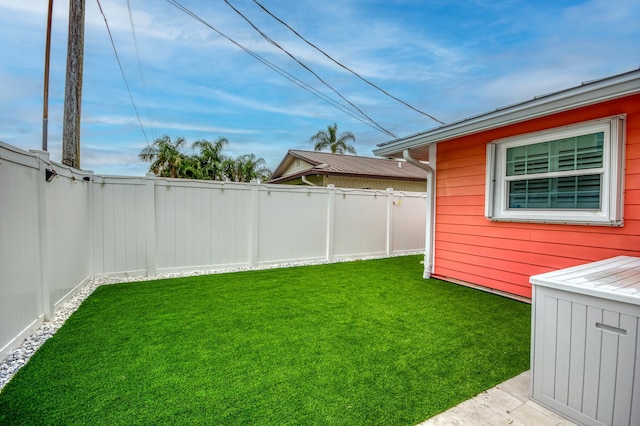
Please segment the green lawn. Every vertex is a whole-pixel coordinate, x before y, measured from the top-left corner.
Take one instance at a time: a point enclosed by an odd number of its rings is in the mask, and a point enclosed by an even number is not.
[[[395,258],[141,282],[99,287],[78,309],[52,339],[46,342],[0,393],[0,424],[87,424],[122,425],[126,424],[377,425],[414,425],[529,368],[530,305],[441,281],[421,279],[420,255]]]

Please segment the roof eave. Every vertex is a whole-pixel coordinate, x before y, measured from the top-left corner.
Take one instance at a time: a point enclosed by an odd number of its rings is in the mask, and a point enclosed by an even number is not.
[[[280,163],[276,168],[272,174],[272,179],[288,178],[289,176],[282,174],[291,164],[295,159],[300,159],[314,166],[303,172],[303,174],[307,172],[319,164],[319,163],[302,155],[296,150],[288,149],[287,153],[283,159]]]
[[[301,178],[303,176],[307,177],[310,176],[337,176],[359,178],[385,179],[390,180],[414,181],[418,182],[426,180],[426,172],[424,177],[420,176],[400,176],[382,175],[366,173],[350,173],[328,170],[308,169],[310,170],[303,171],[290,175],[280,177],[266,181],[265,183],[280,183]]]
[[[272,174],[272,179],[275,175],[276,178],[280,178],[283,170],[286,169],[287,164],[291,162],[292,161],[291,150],[288,150],[287,152],[281,161]]]
[[[404,150],[424,146],[453,138],[480,132],[561,112],[635,94],[640,92],[640,69],[631,72],[592,82],[584,83],[580,86],[562,91],[537,97],[532,100],[498,109],[493,111],[402,138],[383,143],[372,152],[378,156],[387,157],[396,155]]]

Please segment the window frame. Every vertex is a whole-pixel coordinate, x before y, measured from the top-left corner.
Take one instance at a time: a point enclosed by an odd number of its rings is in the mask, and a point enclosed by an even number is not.
[[[485,199],[485,217],[492,221],[551,223],[586,225],[623,226],[623,188],[624,184],[625,114],[609,117],[517,136],[491,141],[487,146],[486,192]],[[604,132],[603,163],[601,168],[585,169],[569,172],[548,172],[530,175],[525,179],[547,178],[574,175],[601,175],[600,202],[600,209],[563,209],[551,208],[529,209],[508,207],[508,181],[523,180],[525,175],[507,176],[507,148],[553,141],[565,138],[589,134]]]

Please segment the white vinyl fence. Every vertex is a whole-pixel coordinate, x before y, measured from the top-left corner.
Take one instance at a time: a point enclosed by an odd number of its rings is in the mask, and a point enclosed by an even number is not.
[[[199,271],[305,261],[386,256],[424,251],[426,198],[425,193],[412,193],[334,188],[199,181],[145,177],[98,176],[50,162],[45,152],[26,152],[0,142],[0,358],[16,347],[77,290],[94,277],[106,275],[154,275],[166,272]]]

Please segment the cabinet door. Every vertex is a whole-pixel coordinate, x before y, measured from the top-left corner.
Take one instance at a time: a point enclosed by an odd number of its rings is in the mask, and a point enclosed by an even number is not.
[[[534,303],[533,374],[533,397],[543,404],[590,424],[640,424],[640,362],[638,326],[640,316],[636,307],[593,297],[550,289],[536,292]]]

